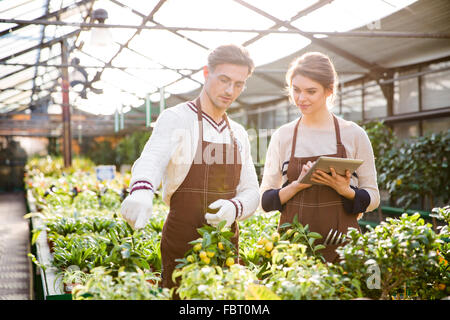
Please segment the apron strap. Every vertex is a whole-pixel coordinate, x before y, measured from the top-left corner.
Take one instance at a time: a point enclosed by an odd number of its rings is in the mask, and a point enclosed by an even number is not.
[[[346,158],[346,153],[344,145],[342,144],[340,132],[340,128],[337,117],[332,113],[333,118],[334,122],[336,138],[337,153],[339,157]]]
[[[291,153],[290,160],[292,160],[294,158],[295,154],[295,150],[297,137],[298,129],[301,119],[301,115],[299,119],[297,122],[294,130],[292,142]],[[290,162],[291,164],[291,161]]]
[[[340,133],[340,128],[339,126],[337,117],[332,113],[334,123],[336,138],[336,144],[338,145],[342,145]]]

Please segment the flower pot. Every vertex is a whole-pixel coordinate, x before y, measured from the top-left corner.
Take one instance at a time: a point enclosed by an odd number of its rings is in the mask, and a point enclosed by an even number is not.
[[[71,294],[73,289],[74,289],[75,286],[79,285],[79,283],[64,283],[64,292],[67,294]]]

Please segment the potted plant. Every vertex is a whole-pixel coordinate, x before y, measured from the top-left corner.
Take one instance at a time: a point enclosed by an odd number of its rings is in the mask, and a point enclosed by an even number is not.
[[[76,266],[70,266],[63,271],[58,274],[57,278],[61,278],[63,285],[64,289],[63,289],[65,293],[70,294],[71,294],[74,287],[85,283],[89,275],[82,271]]]

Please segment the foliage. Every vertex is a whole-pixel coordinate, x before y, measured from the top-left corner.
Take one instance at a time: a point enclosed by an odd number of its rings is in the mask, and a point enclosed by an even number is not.
[[[433,209],[433,217],[445,221],[447,225],[439,228],[438,234],[416,214],[411,216],[404,215],[399,219],[389,219],[363,235],[352,229],[347,234],[348,243],[338,250],[342,262],[338,265],[323,262],[320,251],[323,246],[314,244],[321,237],[296,221],[278,227],[279,212],[266,213],[258,211],[250,218],[240,222],[239,256],[230,240],[233,234],[223,223],[216,227],[206,225],[198,229],[200,237],[191,242],[192,247],[179,262],[173,276],[181,282],[177,294],[183,299],[348,299],[363,297],[390,299],[406,293],[406,298],[441,299],[450,293],[449,256],[450,252],[449,227],[450,206]],[[92,171],[69,170],[65,171],[52,161],[46,158],[43,162],[35,161],[25,179],[29,195],[36,198],[39,212],[30,213],[26,217],[39,217],[45,221],[45,227],[33,230],[33,242],[45,228],[53,253],[53,264],[65,281],[77,280],[83,283],[72,290],[75,299],[170,299],[172,292],[156,287],[160,280],[161,262],[160,239],[168,208],[159,197],[154,197],[153,216],[144,229],[134,231],[119,215],[120,202],[126,194],[126,176],[117,175],[114,180],[98,182]],[[379,289],[369,287],[372,272],[379,267]],[[44,269],[50,266],[42,264],[30,253],[33,262]],[[236,264],[237,257],[243,265]],[[61,173],[54,175],[51,169]]]
[[[374,153],[375,161],[375,165],[378,171],[383,169],[383,163],[384,159],[388,156],[389,151],[393,149],[396,144],[397,144],[398,140],[390,127],[385,125],[383,121],[372,121],[372,122],[361,124],[361,126],[366,132],[371,142],[372,148]]]
[[[434,284],[444,281],[448,281],[448,277],[442,279],[439,275],[439,259],[437,253],[441,240],[434,232],[430,224],[426,224],[417,212],[416,214],[410,216],[403,214],[400,219],[389,218],[374,229],[370,228],[368,232],[361,234],[355,229],[351,229],[347,235],[349,243],[337,250],[342,260],[341,264],[344,270],[351,276],[366,284],[366,286],[361,286],[366,297],[387,299],[392,297],[406,285],[413,292],[422,298],[440,298],[441,294],[433,289]],[[378,278],[373,278],[379,285],[374,285],[369,281],[370,275]]]
[[[416,137],[403,141],[399,141],[390,128],[378,120],[360,125],[365,129],[371,142],[374,153],[379,185],[380,189],[387,190],[395,204],[406,209],[412,204],[424,197],[428,197],[431,209],[436,205],[438,197],[446,204],[450,199],[450,172],[448,165],[450,154],[450,129],[445,132],[428,134],[420,137]]]
[[[272,235],[276,230],[278,222],[279,213],[275,212],[265,212],[257,211],[253,216],[243,221],[240,221],[239,255],[244,265],[257,272],[263,261],[268,260],[262,255],[261,246],[257,244],[261,237],[270,238],[269,235]]]
[[[179,263],[175,268],[181,268],[189,264],[210,265],[224,267],[232,265],[237,258],[237,254],[236,249],[230,240],[234,234],[227,228],[225,228],[226,221],[221,221],[216,227],[205,225],[197,230],[201,237],[190,242],[192,248],[186,252],[184,259],[176,259]]]
[[[235,264],[226,269],[219,266],[206,266],[196,262],[174,271],[174,277],[180,277],[180,285],[176,291],[181,299],[196,299],[203,300],[207,299],[222,300],[243,300],[246,296],[246,290],[249,284],[253,283],[257,280],[254,274],[249,270],[243,266]]]
[[[346,276],[340,267],[324,263],[319,259],[313,256],[307,255],[307,246],[303,244],[284,242],[283,241],[275,248],[276,252],[272,258],[272,263],[270,269],[265,273],[266,277],[263,282],[267,287],[284,300],[291,299],[297,300],[304,299],[312,300],[319,299],[350,299],[362,296],[358,279]]]
[[[123,164],[132,164],[140,155],[144,147],[150,136],[150,131],[141,131],[139,132],[135,132],[123,138],[118,144],[116,150],[117,154],[116,158],[116,162],[118,165]]]
[[[297,243],[304,244],[307,248],[306,252],[310,255],[321,258],[323,259],[319,251],[326,247],[322,245],[314,245],[315,240],[323,238],[322,236],[315,232],[310,232],[308,224],[304,226],[298,222],[298,218],[299,217],[295,216],[292,223],[286,223],[280,226],[280,229],[282,233],[281,240],[288,240],[292,243]]]
[[[112,276],[110,271],[103,267],[99,267],[92,270],[85,285],[76,286],[73,291],[73,298],[77,300],[168,300],[170,297],[170,291],[167,289],[162,289],[158,287],[159,276],[150,273],[146,273],[142,270],[138,269],[134,272],[126,272],[123,268],[119,269],[117,277]]]
[[[97,164],[113,164],[117,166],[124,164],[132,164],[140,155],[151,134],[149,131],[138,131],[127,135],[122,138],[114,146],[114,141],[106,140],[99,141],[87,139],[82,148],[82,153],[87,157]]]

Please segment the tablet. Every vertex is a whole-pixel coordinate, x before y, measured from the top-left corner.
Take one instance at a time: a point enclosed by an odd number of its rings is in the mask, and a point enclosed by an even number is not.
[[[363,160],[357,159],[339,158],[333,157],[329,157],[321,156],[315,163],[302,179],[299,183],[312,184],[318,185],[321,183],[316,183],[310,180],[311,177],[315,170],[318,169],[328,173],[332,173],[329,168],[332,167],[335,169],[336,173],[341,175],[345,175],[345,171],[348,170],[352,173],[363,163]]]

